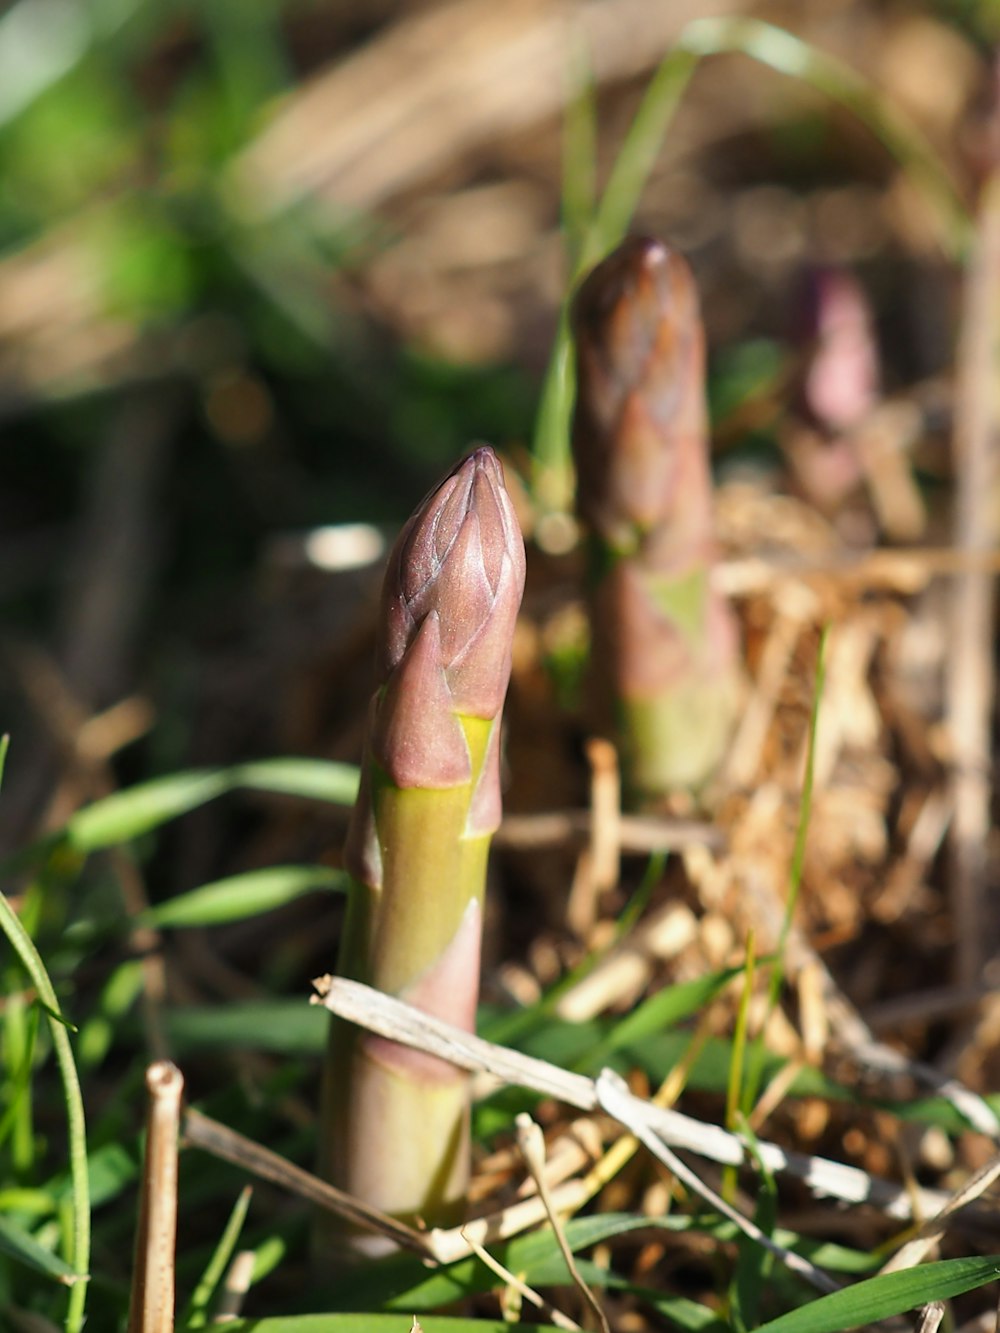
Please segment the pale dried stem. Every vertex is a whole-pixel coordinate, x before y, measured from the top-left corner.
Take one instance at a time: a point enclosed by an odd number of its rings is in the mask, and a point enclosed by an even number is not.
[[[149,1098],[147,1131],[134,1268],[127,1333],[173,1333],[174,1323],[178,1153],[183,1077],[175,1065],[162,1061],[153,1064],[147,1069],[146,1082]]]
[[[527,1088],[589,1112],[601,1107],[594,1080],[490,1043],[434,1019],[398,1001],[343,978],[323,978],[319,986],[323,997],[315,1000],[354,1024],[440,1057],[468,1070],[485,1070],[506,1083]],[[755,1147],[766,1170],[801,1178],[816,1193],[852,1203],[869,1202],[894,1218],[912,1217],[915,1198],[902,1186],[871,1176],[859,1169],[819,1157],[787,1151],[775,1144],[762,1142]],[[725,1165],[743,1165],[747,1152],[741,1139],[718,1126],[700,1122],[672,1110],[660,1108],[638,1097],[628,1099],[633,1111],[663,1142]],[[921,1188],[915,1197],[922,1214],[935,1213],[949,1197],[941,1192]]]
[[[595,888],[600,891],[612,888],[618,883],[620,867],[621,782],[617,752],[611,742],[595,736],[587,741],[586,754],[591,772],[590,800],[591,820],[590,855]]]
[[[714,580],[721,592],[729,596],[743,596],[764,592],[788,581],[831,581],[839,585],[855,585],[860,588],[884,588],[904,593],[914,593],[923,589],[933,577],[959,578],[966,575],[995,575],[1000,573],[1000,551],[926,547],[911,549],[879,549],[860,553],[838,552],[812,557],[749,556],[721,562],[714,571]]]
[[[877,407],[848,437],[866,475],[870,497],[881,529],[896,543],[918,540],[926,528],[926,510],[912,468],[910,453],[923,427],[922,413],[910,402],[888,401]]]
[[[716,848],[721,846],[723,839],[718,829],[703,821],[661,818],[654,816],[619,814],[616,833],[619,851],[626,854],[643,854],[676,851],[692,845],[705,845]],[[593,818],[590,810],[570,810],[531,815],[512,815],[505,817],[494,837],[493,846],[520,850],[562,845],[569,841],[587,842],[592,832]]]
[[[541,1198],[536,1194],[503,1209],[471,1220],[458,1227],[447,1229],[433,1229],[427,1236],[434,1258],[441,1263],[447,1264],[467,1256],[474,1241],[480,1245],[508,1239],[534,1227],[546,1219],[547,1213]],[[588,1202],[596,1191],[586,1179],[571,1179],[552,1190],[552,1198],[557,1209],[564,1214],[574,1214]]]
[[[899,1248],[879,1271],[881,1274],[903,1270],[918,1265],[946,1234],[950,1220],[962,1209],[983,1195],[988,1188],[1000,1177],[1000,1154],[992,1158],[955,1192],[935,1215],[922,1225],[916,1235]]]
[[[491,1255],[477,1239],[462,1228],[461,1233],[472,1251],[493,1273],[530,1303],[550,1317],[554,1326],[567,1330],[571,1333],[581,1333],[580,1325],[547,1302],[536,1292]]]
[[[206,1116],[189,1109],[184,1122],[185,1140],[303,1197],[369,1231],[379,1232],[422,1256],[427,1263],[451,1263],[467,1255],[473,1247],[510,1238],[544,1220],[548,1211],[538,1194],[456,1228],[419,1233],[365,1205]],[[327,1008],[357,1025],[451,1061],[462,1068],[485,1071],[507,1083],[532,1089],[588,1111],[601,1109],[608,1095],[599,1098],[594,1081],[476,1038],[383,994],[342,978],[323,979]],[[576,1212],[622,1169],[638,1147],[634,1126],[645,1124],[661,1144],[671,1144],[729,1166],[746,1161],[746,1147],[736,1135],[663,1108],[678,1095],[687,1073],[681,1066],[671,1074],[652,1102],[613,1089],[615,1117],[624,1106],[631,1133],[617,1140],[583,1176],[549,1188],[549,1208],[564,1215]],[[801,1178],[817,1194],[850,1203],[868,1202],[899,1221],[940,1212],[952,1197],[940,1191],[900,1186],[830,1160],[785,1151],[764,1141],[756,1146],[766,1170]]]
[[[584,1022],[602,1013],[613,1005],[624,1007],[637,1002],[651,979],[658,964],[677,957],[698,937],[698,922],[690,908],[678,902],[669,902],[663,907],[647,914],[641,922],[603,956],[591,970],[559,997],[554,1010],[558,1018],[573,1022]]]
[[[897,919],[906,911],[921,883],[925,881],[932,863],[938,854],[952,816],[953,796],[951,785],[942,783],[926,795],[913,822],[902,853],[890,870],[878,899],[877,916],[882,921]],[[878,1006],[879,1013],[894,1006],[897,1001]],[[874,1028],[879,1025],[869,1012],[869,1022]],[[963,1007],[968,1008],[976,1002],[966,999]],[[963,987],[967,995],[976,988]]]
[[[712,1189],[668,1147],[650,1126],[644,1114],[637,1114],[632,1104],[638,1100],[631,1096],[623,1080],[611,1070],[605,1069],[598,1078],[596,1088],[600,1106],[630,1130],[655,1157],[666,1166],[680,1182],[703,1199],[721,1215],[734,1223],[742,1233],[773,1254],[791,1270],[823,1292],[839,1290],[839,1284],[803,1257],[775,1243],[757,1225],[734,1208]]]
[[[621,784],[617,753],[610,741],[594,736],[586,742],[586,753],[590,769],[590,821],[588,845],[579,857],[568,900],[566,916],[568,925],[581,938],[588,939],[597,919],[599,894],[618,884],[622,849],[621,828]]]
[[[981,974],[986,946],[997,944],[983,928],[988,917],[985,896],[987,869],[985,850],[990,824],[991,774],[991,723],[994,693],[994,582],[984,573],[968,573],[957,582],[953,592],[945,708],[951,736],[955,806],[952,827],[953,906],[956,932],[955,979],[960,984],[974,983]],[[967,271],[964,319],[957,359],[958,378],[954,450],[956,478],[954,545],[965,555],[996,555],[997,528],[996,515],[1000,441],[996,381],[1000,368],[997,358],[997,307],[1000,300],[1000,171],[993,171],[983,190],[976,247]]]
[[[756,1134],[789,1094],[793,1085],[806,1067],[805,1061],[793,1059],[781,1067],[775,1076],[765,1087],[748,1118],[748,1123]]]
[[[418,1232],[324,1181],[224,1125],[189,1107],[184,1116],[183,1132],[186,1143],[199,1148],[248,1171],[259,1178],[268,1180],[369,1231],[383,1233],[399,1245],[427,1258],[433,1257],[426,1238]]]
[[[574,1284],[580,1292],[586,1304],[596,1318],[603,1333],[611,1333],[610,1326],[602,1307],[583,1279],[577,1267],[545,1177],[545,1152],[544,1137],[540,1128],[525,1112],[516,1117],[517,1140],[529,1171],[534,1180],[561,1253]]]
[[[770,630],[761,657],[752,695],[745,705],[725,761],[725,782],[727,787],[739,789],[748,787],[761,766],[761,757],[793,653],[808,617],[802,614],[780,614]]]
[[[386,1236],[397,1245],[415,1252],[429,1264],[453,1262],[470,1254],[470,1238],[480,1244],[509,1238],[545,1220],[545,1207],[536,1195],[500,1211],[468,1222],[462,1227],[418,1232],[338,1189],[224,1125],[189,1108],[184,1119],[184,1138],[188,1145],[202,1149],[319,1206],[361,1229]],[[595,1191],[579,1180],[571,1180],[553,1189],[553,1196],[560,1211],[571,1212],[584,1205]]]
[[[248,1250],[237,1252],[233,1258],[226,1275],[213,1323],[220,1324],[232,1321],[239,1317],[246,1296],[251,1286],[256,1259],[255,1252]]]
[[[914,1333],[937,1333],[946,1313],[946,1304],[941,1301],[936,1301],[922,1308]]]

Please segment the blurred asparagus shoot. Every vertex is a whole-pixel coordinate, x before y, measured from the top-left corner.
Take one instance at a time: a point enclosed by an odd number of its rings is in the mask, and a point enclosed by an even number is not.
[[[478,447],[428,496],[405,526],[389,558],[380,607],[377,650],[379,686],[372,700],[361,783],[344,854],[353,885],[338,970],[472,1031],[478,997],[482,908],[488,845],[500,819],[499,728],[510,671],[512,636],[525,580],[523,541],[497,459],[489,447]],[[325,1064],[322,1169],[331,1182],[391,1215],[432,1225],[453,1222],[461,1213],[469,1172],[468,1077],[446,1063],[334,1021]]]
[[[654,801],[678,789],[699,789],[711,775],[728,740],[736,702],[736,632],[729,608],[712,586],[712,496],[704,385],[704,340],[695,285],[685,260],[654,239],[630,238],[591,271],[574,298],[571,315],[576,346],[577,396],[572,439],[578,477],[577,508],[589,539],[593,682],[598,726],[617,735],[626,788],[634,804]]]
[[[692,75],[703,59],[738,54],[803,83],[841,106],[865,126],[901,168],[910,188],[920,197],[945,254],[959,261],[971,245],[972,225],[960,191],[943,159],[916,124],[855,69],[786,30],[753,17],[742,16],[702,17],[687,23],[653,75],[612,166],[606,185],[598,200],[595,185],[595,95],[585,51],[573,50],[576,93],[569,105],[565,129],[564,228],[572,286],[590,264],[622,242]],[[545,379],[533,444],[533,487],[535,502],[543,516],[568,509],[573,491],[569,436],[574,388],[569,325],[564,305]]]

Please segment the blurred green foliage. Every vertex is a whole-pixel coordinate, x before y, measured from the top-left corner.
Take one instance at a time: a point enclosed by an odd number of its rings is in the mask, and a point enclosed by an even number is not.
[[[102,449],[123,400],[138,391],[154,396],[179,389],[163,511],[171,548],[170,577],[240,580],[251,571],[263,538],[274,530],[342,520],[399,521],[434,477],[475,438],[504,443],[527,436],[535,393],[519,371],[448,366],[417,349],[402,348],[371,312],[344,298],[336,279],[381,246],[385,231],[368,217],[335,218],[307,204],[252,217],[231,181],[232,163],[262,129],[276,97],[293,89],[307,71],[295,41],[295,22],[307,20],[320,43],[307,60],[331,59],[359,21],[305,2],[216,0],[210,5],[142,0],[20,0],[0,18],[0,73],[15,66],[29,39],[33,60],[0,95],[0,261],[31,252],[36,243],[73,246],[97,295],[95,315],[129,332],[137,356],[83,375],[54,366],[25,384],[0,382],[0,510],[11,510],[10,532],[27,532],[40,520],[67,525],[79,507],[92,463],[65,448]],[[43,625],[50,602],[35,602],[35,626]]]

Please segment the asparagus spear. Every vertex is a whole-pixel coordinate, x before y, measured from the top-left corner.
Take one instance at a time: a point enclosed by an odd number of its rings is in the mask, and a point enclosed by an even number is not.
[[[713,772],[728,738],[736,703],[736,633],[729,607],[711,587],[713,548],[709,454],[704,393],[704,342],[695,283],[683,257],[653,239],[630,238],[591,272],[577,293],[571,310],[577,357],[577,395],[572,439],[578,474],[578,513],[590,537],[593,672],[601,725],[617,734],[627,791],[636,802],[650,801],[678,788],[698,789]]]
[[[379,685],[371,704],[361,788],[349,831],[344,861],[354,881],[338,970],[472,1031],[478,995],[482,907],[488,844],[500,820],[499,729],[511,665],[512,636],[524,585],[524,545],[499,464],[491,448],[479,446],[424,500],[401,533],[391,553],[382,591],[377,650]],[[325,1130],[322,1165],[331,1182],[400,1219],[447,1225],[461,1212],[469,1170],[467,1077],[444,1062],[333,1020],[324,1076]]]

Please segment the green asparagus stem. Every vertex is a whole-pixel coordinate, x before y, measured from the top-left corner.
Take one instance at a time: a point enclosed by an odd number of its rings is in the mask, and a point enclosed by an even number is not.
[[[523,541],[496,456],[485,446],[472,452],[420,506],[393,547],[383,587],[377,651],[380,685],[372,701],[361,785],[344,856],[354,882],[338,970],[472,1031],[478,996],[482,905],[489,840],[500,821],[499,730],[511,664],[511,644],[526,573]],[[467,1077],[446,1063],[333,1020],[325,1069],[323,1170],[331,1182],[397,1218],[447,1225],[460,1214],[469,1172]]]
[[[571,313],[577,354],[577,396],[572,440],[578,474],[578,510],[590,540],[592,653],[599,726],[617,735],[627,792],[634,802],[650,802],[677,788],[698,789],[712,773],[728,740],[736,702],[736,633],[730,609],[711,586],[713,548],[709,454],[704,391],[704,340],[695,285],[685,260],[654,239],[630,238],[590,273],[576,295]]]

